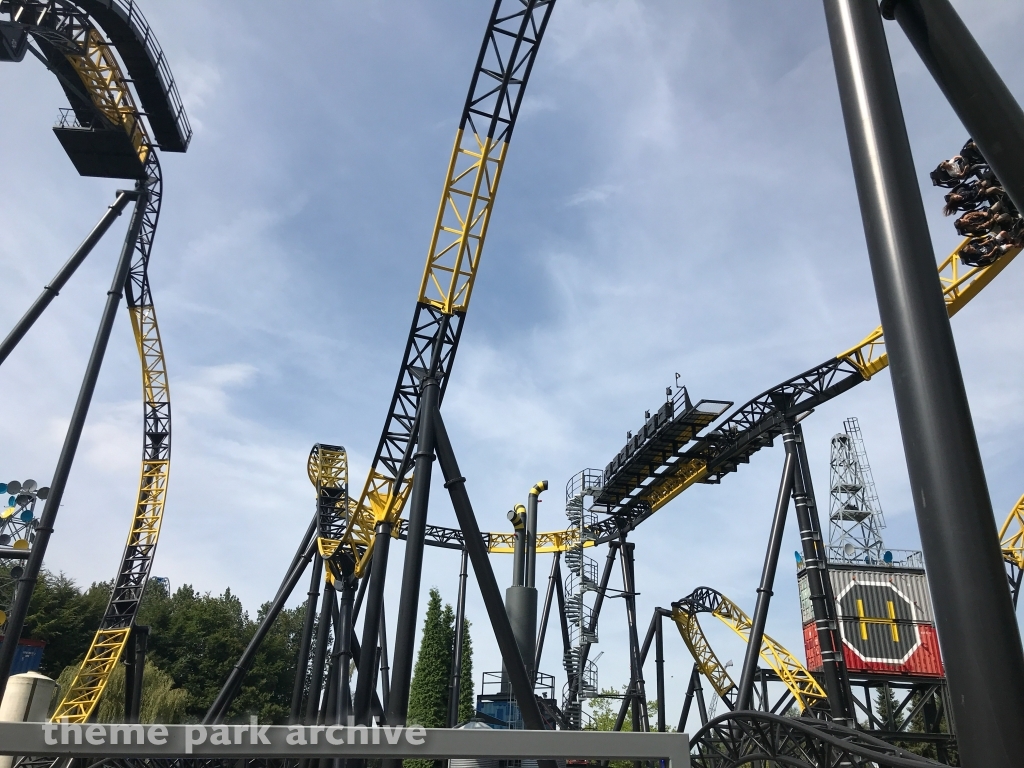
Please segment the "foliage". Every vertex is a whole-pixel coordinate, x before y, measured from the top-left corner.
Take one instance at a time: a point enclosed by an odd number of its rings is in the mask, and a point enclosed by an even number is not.
[[[45,641],[46,647],[39,673],[56,678],[65,668],[81,661],[101,620],[109,598],[111,582],[95,583],[85,590],[80,590],[71,579],[62,573],[56,575],[42,570],[32,595],[22,637]]]
[[[629,686],[623,685],[621,689],[611,688],[603,688],[598,696],[587,700],[590,708],[591,721],[584,730],[613,731],[624,695]],[[657,700],[651,700],[646,703],[652,728],[655,727],[658,709]],[[632,768],[633,760],[609,761],[609,768]],[[632,719],[628,710],[621,729],[621,731],[632,731]],[[668,727],[669,731],[674,731],[674,727]]]
[[[455,617],[451,605],[442,603],[440,594],[436,587],[430,590],[427,609],[410,691],[408,722],[429,727],[446,727],[455,636]],[[463,638],[461,686],[459,704],[459,721],[469,720],[475,710],[472,679],[472,644],[469,631],[470,623],[464,619],[462,630]],[[405,768],[441,768],[442,761],[420,760],[405,760]]]
[[[170,596],[159,582],[150,581],[141,604],[137,624],[151,626],[144,686],[159,682],[160,699],[154,689],[154,706],[172,718],[162,722],[195,721],[202,718],[269,606],[263,605],[256,621],[250,619],[237,597],[228,590],[218,596],[199,593],[186,584]],[[81,663],[101,619],[110,594],[111,583],[98,583],[82,591],[66,575],[42,572],[31,602],[23,636],[47,642],[40,671],[54,678]],[[249,715],[256,715],[263,722],[283,723],[288,716],[304,606],[282,612],[264,641],[226,718],[247,723]],[[123,668],[118,668],[110,682],[111,691],[106,704],[101,703],[100,718],[113,707],[123,715]],[[120,684],[120,693],[113,691]]]
[[[141,723],[180,723],[184,716],[188,698],[187,692],[180,688],[175,688],[172,677],[147,659],[143,679],[142,702],[140,717]],[[118,664],[109,678],[108,685],[100,699],[95,721],[103,723],[124,723],[125,665]],[[63,693],[71,684],[78,671],[78,666],[69,666],[59,675],[50,707],[51,715]]]

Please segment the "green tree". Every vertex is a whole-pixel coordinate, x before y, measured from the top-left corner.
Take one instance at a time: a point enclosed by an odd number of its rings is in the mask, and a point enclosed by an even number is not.
[[[174,687],[172,677],[147,660],[143,679],[142,702],[140,717],[141,723],[179,723],[183,721],[188,700],[188,693],[182,689]],[[117,664],[100,699],[95,720],[102,723],[124,723],[125,665]],[[69,666],[59,676],[50,707],[51,715],[63,693],[67,690],[78,671],[78,666]]]
[[[455,634],[455,616],[450,604],[443,604],[440,594],[436,587],[430,590],[424,625],[410,689],[408,723],[431,727],[446,727],[449,701]],[[459,703],[459,720],[468,720],[475,710],[472,676],[472,643],[469,630],[470,624],[464,620],[463,625],[462,673]],[[442,761],[420,760],[405,760],[405,768],[441,768]]]
[[[39,671],[43,674],[56,678],[64,668],[81,662],[99,625],[109,598],[111,583],[95,583],[83,592],[72,579],[62,573],[55,575],[44,570],[40,575],[30,601],[22,637],[46,642],[42,664]]]
[[[464,617],[462,629],[462,655],[459,706],[458,722],[465,722],[472,718],[476,710],[473,676],[472,649],[472,642],[470,634],[471,623]]]

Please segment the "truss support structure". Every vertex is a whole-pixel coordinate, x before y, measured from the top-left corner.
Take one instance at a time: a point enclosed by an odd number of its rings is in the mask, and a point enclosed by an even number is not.
[[[144,181],[137,185],[138,195],[129,229],[118,261],[78,396],[36,532],[35,538],[12,604],[4,639],[0,645],[0,699],[2,697],[10,675],[10,669],[24,625],[30,601],[42,564],[82,434],[118,308],[123,297],[138,239],[142,229],[149,192]],[[89,655],[103,655],[102,681],[104,686],[108,672],[117,662],[130,631],[130,625],[94,639]]]
[[[1008,768],[1024,753],[1024,696],[1024,652],[1008,588],[986,478],[942,291],[934,273],[934,253],[878,6],[874,0],[825,0],[824,6],[877,299],[892,370],[892,381],[921,537],[934,603],[935,620],[949,685],[963,764]],[[971,103],[970,112],[985,108],[982,103]],[[1005,151],[1020,154],[1019,144]]]

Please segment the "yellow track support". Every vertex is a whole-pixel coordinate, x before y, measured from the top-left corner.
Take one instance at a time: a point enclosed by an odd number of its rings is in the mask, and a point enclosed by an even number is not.
[[[80,42],[81,53],[65,52],[66,57],[79,76],[95,106],[110,122],[123,128],[129,136],[141,162],[145,162],[149,151],[150,141],[119,64],[110,48],[96,29],[90,28]]]
[[[960,250],[971,241],[968,237],[938,267],[939,275],[948,316],[952,317],[982,290],[1011,262],[1021,249],[1011,250],[989,265],[981,267],[964,266],[959,259]],[[866,381],[888,366],[888,359],[884,345],[883,328],[879,326],[856,346],[838,355],[839,359],[846,359],[858,369]]]
[[[107,611],[78,672],[52,717],[53,722],[85,723],[93,713],[128,640],[134,616],[120,616],[117,611],[119,590],[130,591],[141,588],[135,583],[148,577],[148,563],[143,567],[141,559],[151,560],[159,536],[165,504],[169,473],[169,456],[161,453],[162,459],[152,455],[143,457],[137,500],[120,572]],[[161,424],[161,414],[168,413],[170,398],[164,355],[154,306],[129,307],[131,322],[142,366],[144,407],[147,418],[147,429],[152,429],[151,423]],[[147,433],[147,448],[153,437]]]
[[[417,300],[449,315],[467,312],[480,261],[494,201],[507,151],[507,143],[459,129],[456,135]],[[371,558],[377,522],[391,521],[395,535],[399,532],[397,524],[412,487],[413,475],[407,475],[396,490],[395,478],[374,468],[370,471],[358,501],[348,519],[347,528],[341,538],[356,560],[355,573],[362,577]]]
[[[707,641],[696,615],[682,610],[674,606],[672,616],[686,645],[695,661],[700,672],[710,683],[719,697],[725,701],[730,694],[738,688]]]
[[[96,634],[76,677],[52,717],[52,722],[86,723],[90,717],[107,685],[110,675],[118,662],[129,637],[131,628],[106,630],[101,629]]]
[[[1004,560],[1014,565],[1018,568],[1024,569],[1024,494],[1018,500],[1001,528],[999,533],[1000,543]]]
[[[792,694],[802,712],[828,699],[824,689],[798,659],[783,646],[765,634],[758,655],[779,677]],[[682,604],[675,604],[673,608],[672,616],[700,671],[723,700],[737,687],[708,642],[698,621],[696,613],[685,610]],[[706,590],[717,599],[717,605],[710,612],[738,635],[746,644],[749,640],[751,618],[732,601],[723,595],[712,590]]]
[[[467,311],[508,144],[459,129],[456,136],[419,293],[419,301],[436,307],[448,315]]]
[[[537,534],[537,553],[548,553],[563,552],[576,547],[579,539],[579,529],[567,529],[563,531],[541,532]],[[489,543],[488,552],[498,554],[513,554],[514,537],[515,533],[488,533]],[[584,540],[583,547],[592,547],[596,543],[592,540]]]

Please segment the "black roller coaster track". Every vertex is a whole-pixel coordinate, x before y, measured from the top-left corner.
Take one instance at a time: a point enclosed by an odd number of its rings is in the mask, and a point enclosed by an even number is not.
[[[727,713],[709,722],[692,737],[690,742],[691,764],[696,768],[738,768],[745,766],[779,765],[799,768],[925,768],[942,764],[916,755],[855,730],[816,719],[786,717],[758,711],[738,711]]]
[[[74,122],[65,117],[55,131],[77,167],[85,175],[136,179],[136,209],[129,232],[135,234],[124,292],[142,367],[144,431],[140,481],[131,527],[108,604],[96,634],[77,675],[53,716],[84,723],[92,713],[127,643],[150,572],[161,525],[169,475],[171,436],[170,399],[162,346],[149,277],[149,266],[163,198],[163,180],[156,147],[184,153],[191,139],[191,129],[164,54],[143,15],[132,0],[33,1],[2,0],[0,10],[10,18],[4,22],[4,59],[19,62],[30,49],[57,77],[70,101]],[[137,109],[128,83],[132,84],[144,110]],[[119,159],[112,159],[111,148],[120,152]]]

